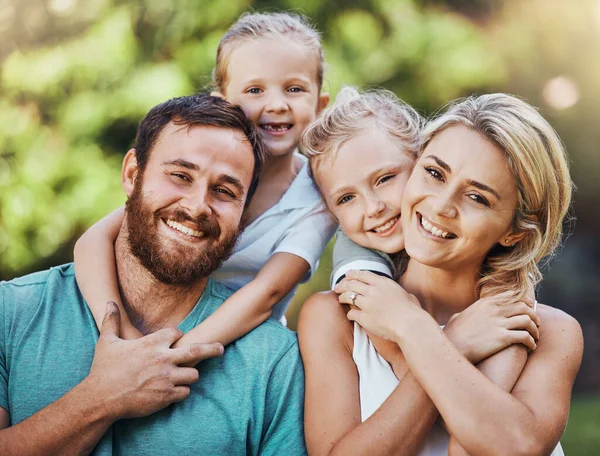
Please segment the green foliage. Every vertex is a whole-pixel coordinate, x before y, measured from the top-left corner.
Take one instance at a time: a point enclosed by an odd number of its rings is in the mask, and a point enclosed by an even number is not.
[[[586,397],[582,396],[573,398],[569,419],[565,433],[561,441],[565,454],[572,456],[587,456],[597,454],[600,444],[600,434],[599,430],[600,416],[600,397],[596,396]]]

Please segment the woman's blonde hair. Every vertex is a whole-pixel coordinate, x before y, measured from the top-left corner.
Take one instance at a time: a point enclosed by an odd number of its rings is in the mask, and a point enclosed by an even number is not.
[[[554,130],[535,108],[518,98],[505,94],[489,94],[456,101],[444,113],[427,124],[423,132],[422,151],[438,133],[456,124],[467,126],[504,151],[509,167],[517,182],[518,200],[512,222],[512,229],[515,233],[526,232],[526,236],[513,246],[495,246],[488,255],[482,267],[477,291],[492,294],[509,289],[515,289],[524,295],[530,285],[534,286],[543,278],[538,265],[544,260],[549,260],[561,242],[563,221],[569,209],[573,185],[569,173],[567,156],[563,144]]]
[[[324,58],[318,31],[312,26],[307,18],[299,14],[286,12],[268,13],[243,13],[238,20],[232,25],[222,38],[218,46],[216,60],[216,65],[213,71],[213,82],[217,90],[224,94],[228,82],[227,73],[228,62],[234,45],[253,39],[266,38],[288,38],[293,39],[305,45],[316,53],[317,61],[317,79],[319,91],[323,85],[324,63]]]
[[[361,93],[354,87],[344,87],[337,96],[334,104],[323,111],[318,118],[309,125],[303,134],[300,146],[301,150],[308,158],[313,175],[326,157],[334,156],[343,144],[354,137],[370,124],[374,124],[384,132],[410,155],[416,158],[420,147],[420,129],[422,125],[421,116],[410,106],[395,96],[392,92],[381,89],[366,91]]]

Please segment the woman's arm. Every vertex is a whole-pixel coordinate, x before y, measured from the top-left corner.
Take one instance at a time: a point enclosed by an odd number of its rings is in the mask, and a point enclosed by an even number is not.
[[[358,373],[352,357],[353,343],[353,324],[347,320],[345,307],[338,303],[336,294],[330,292],[313,295],[302,307],[298,327],[299,342],[305,370],[305,433],[308,451],[312,455],[403,455],[415,454],[425,439],[438,414],[433,404],[410,371],[406,371],[397,387],[376,412],[364,422],[361,422]]]
[[[376,333],[383,332],[400,346],[413,373],[436,405],[449,431],[470,454],[503,454],[526,455],[547,454],[556,445],[564,428],[568,414],[572,386],[581,360],[582,348],[581,329],[575,320],[560,311],[546,307],[543,313],[538,310],[541,322],[539,339],[536,351],[532,353],[520,378],[510,394],[488,379],[465,359],[427,313],[408,302],[392,298],[400,294],[384,279],[358,271],[353,278],[361,281],[365,286],[358,290],[363,296],[355,302],[360,309],[351,311],[347,316]],[[382,300],[387,310],[385,318],[380,318]],[[382,294],[380,290],[387,287],[387,293]]]
[[[176,346],[193,343],[221,342],[225,346],[244,335],[259,325],[271,316],[273,306],[286,296],[307,273],[309,268],[308,263],[301,257],[288,253],[275,253],[264,265],[253,280],[232,295],[210,316],[196,327],[187,333],[177,342]]]
[[[116,303],[121,313],[121,334],[124,339],[134,339],[143,335],[132,325],[122,304],[118,284],[114,248],[114,244],[119,233],[124,217],[124,207],[121,207],[97,222],[84,233],[75,245],[74,254],[75,273],[79,288],[91,311],[98,327],[101,326],[107,302],[112,301]]]

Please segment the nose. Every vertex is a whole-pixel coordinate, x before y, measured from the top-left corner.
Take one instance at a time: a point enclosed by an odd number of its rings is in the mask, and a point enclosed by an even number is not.
[[[267,112],[284,112],[288,110],[288,105],[287,100],[284,94],[279,91],[275,91],[270,93],[268,97],[266,106],[265,108]]]
[[[192,191],[187,192],[185,196],[180,201],[180,206],[194,219],[204,215],[204,216],[208,216],[212,214],[212,210],[210,202],[210,193],[208,188],[203,188],[199,189],[197,188]]]
[[[386,209],[386,205],[382,200],[375,195],[366,198],[366,215],[370,218],[375,217],[382,213]]]
[[[434,213],[442,217],[451,218],[455,218],[457,215],[457,210],[456,205],[454,200],[455,196],[449,188],[448,191],[444,191],[437,194],[432,198],[430,198],[430,205]]]

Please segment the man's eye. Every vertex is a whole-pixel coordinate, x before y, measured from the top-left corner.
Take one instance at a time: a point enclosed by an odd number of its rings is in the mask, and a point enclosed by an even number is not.
[[[348,202],[355,198],[354,197],[353,195],[345,195],[338,200],[338,205],[341,204],[347,203]]]
[[[425,170],[431,178],[442,181],[443,180],[443,176],[442,175],[439,171],[432,167],[424,167]]]
[[[177,179],[180,180],[187,181],[187,182],[191,181],[189,177],[187,175],[180,173],[172,173],[171,175]]]
[[[215,192],[226,196],[228,197],[235,198],[235,195],[229,190],[225,188],[219,187],[217,188],[215,188]]]

